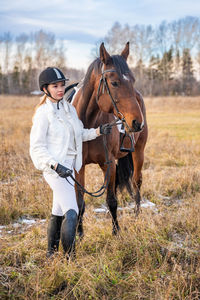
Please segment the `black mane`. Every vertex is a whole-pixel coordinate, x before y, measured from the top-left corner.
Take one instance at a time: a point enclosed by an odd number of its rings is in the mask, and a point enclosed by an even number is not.
[[[133,74],[129,68],[127,63],[125,59],[120,55],[115,55],[111,56],[111,64],[113,64],[116,71],[120,79],[124,78],[123,77],[123,75],[129,75],[132,80],[135,81],[134,75]],[[97,74],[98,75],[102,73],[102,67],[103,63],[101,62],[100,58],[96,58],[91,64],[88,68],[83,83],[83,92],[85,88],[90,80],[91,74],[94,69],[95,74]]]

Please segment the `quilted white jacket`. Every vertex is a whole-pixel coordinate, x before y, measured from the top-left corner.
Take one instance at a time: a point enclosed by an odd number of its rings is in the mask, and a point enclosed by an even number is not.
[[[39,170],[49,173],[55,176],[57,176],[56,172],[50,168],[51,165],[55,165],[57,162],[62,164],[66,161],[67,157],[68,150],[69,144],[69,134],[70,132],[65,123],[56,112],[51,101],[47,98],[45,103],[40,106],[37,110],[34,116],[30,136],[30,155],[35,167]],[[75,168],[78,173],[82,165],[82,142],[94,139],[98,136],[95,128],[89,129],[84,129],[82,123],[79,119],[77,115],[76,110],[73,106],[64,100],[63,99],[64,108],[67,114],[67,117],[71,124],[73,123],[74,130],[75,134],[75,139],[76,149],[77,153],[75,161]]]

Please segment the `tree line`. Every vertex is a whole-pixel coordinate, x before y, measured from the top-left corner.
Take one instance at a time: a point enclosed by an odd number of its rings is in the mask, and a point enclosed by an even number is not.
[[[194,17],[187,17],[168,23],[165,21],[161,22],[159,26],[143,25],[135,25],[131,27],[128,24],[123,26],[119,23],[115,23],[104,39],[109,50],[113,53],[119,53],[125,43],[129,40],[131,50],[130,52],[129,65],[131,65],[136,81],[136,87],[145,95],[196,95],[200,94],[200,18]]]
[[[41,30],[28,35],[23,33],[15,38],[14,39],[9,31],[0,37],[0,94],[29,94],[31,91],[38,90],[38,76],[41,71],[48,66],[56,66],[62,69],[64,73],[68,75],[72,81],[77,81],[84,76],[84,71],[71,68],[68,68],[65,53],[66,53],[66,49],[62,41],[57,41],[54,34],[45,32]]]
[[[161,22],[158,26],[144,25],[136,25],[132,26],[115,23],[103,39],[109,52],[113,54],[120,53],[127,41],[130,41],[130,48],[129,65],[132,69],[136,80],[135,86],[145,95],[200,95],[200,18],[194,17],[186,17],[181,19],[167,23],[166,21]],[[0,94],[26,94],[38,88],[37,78],[42,69],[49,65],[59,67],[69,76],[72,81],[79,81],[84,75],[84,71],[80,70],[72,69],[67,66],[66,49],[64,45],[61,41],[57,41],[54,34],[45,32],[41,30],[28,35],[23,33],[15,38],[8,32],[0,37]],[[93,50],[93,55],[97,53],[100,40]]]

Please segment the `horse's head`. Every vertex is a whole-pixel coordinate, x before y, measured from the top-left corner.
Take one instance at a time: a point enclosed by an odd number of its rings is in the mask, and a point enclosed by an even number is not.
[[[94,78],[95,82],[95,87],[97,103],[100,109],[101,110],[108,113],[113,113],[119,118],[125,120],[125,124],[129,132],[136,132],[142,130],[144,123],[144,118],[137,100],[135,91],[134,86],[134,77],[128,66],[126,61],[129,54],[129,43],[127,43],[124,49],[120,55],[116,55],[110,56],[106,50],[103,43],[102,43],[100,47],[100,57],[98,75]]]

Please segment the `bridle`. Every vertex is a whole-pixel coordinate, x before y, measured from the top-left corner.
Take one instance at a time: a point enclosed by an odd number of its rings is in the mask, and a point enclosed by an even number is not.
[[[117,125],[121,123],[121,124],[125,125],[125,126],[129,133],[130,132],[132,131],[127,122],[124,116],[119,110],[117,106],[117,103],[118,101],[114,99],[112,95],[109,87],[108,84],[107,80],[105,76],[106,73],[116,73],[118,72],[114,69],[110,69],[102,71],[101,76],[98,87],[97,92],[96,98],[96,102],[98,103],[100,95],[100,90],[102,85],[102,94],[104,94],[105,88],[112,102],[113,106],[117,113],[117,118],[115,122],[110,123],[111,126]]]
[[[132,131],[132,130],[129,126],[123,114],[123,113],[120,112],[117,105],[118,101],[114,99],[112,95],[106,78],[104,74],[112,72],[118,72],[114,69],[110,69],[102,71],[101,76],[98,87],[97,92],[96,99],[97,105],[99,100],[100,94],[100,90],[102,85],[102,94],[104,94],[106,88],[106,90],[112,102],[113,106],[117,113],[116,121],[115,119],[114,121],[108,124],[111,126],[115,126],[120,124],[127,129],[127,132],[125,129],[125,133],[122,139],[120,147],[120,151],[125,152],[134,152],[134,148],[135,140],[134,135],[131,136],[127,133],[133,132]],[[127,137],[131,143],[131,147],[128,149],[123,147],[124,139]]]
[[[126,120],[124,116],[119,110],[117,106],[118,101],[114,99],[110,91],[107,81],[106,77],[103,75],[106,73],[113,72],[117,72],[117,71],[113,69],[108,69],[110,70],[106,70],[102,71],[101,77],[99,83],[97,91],[96,100],[97,104],[98,103],[100,95],[100,90],[102,85],[102,93],[104,94],[105,88],[112,101],[113,106],[117,113],[117,118],[113,122],[109,123],[109,126],[115,126],[121,124],[123,124],[130,133],[132,131],[128,124],[127,124]],[[107,165],[107,168],[105,176],[103,185],[97,191],[93,192],[89,192],[75,179],[73,175],[69,175],[72,179],[77,185],[83,193],[86,193],[94,197],[100,197],[104,193],[107,188],[110,181],[110,169],[112,161],[109,160],[108,150],[107,146],[106,135],[103,135],[103,143],[105,154],[106,160],[104,164]],[[125,152],[133,152],[134,150],[134,146],[135,142],[134,137],[132,138],[125,130],[125,134],[122,140],[120,148],[120,151]],[[124,137],[128,137],[130,139],[131,145],[130,149],[127,149],[123,147]],[[66,177],[66,179],[70,185],[71,184],[68,180]]]

